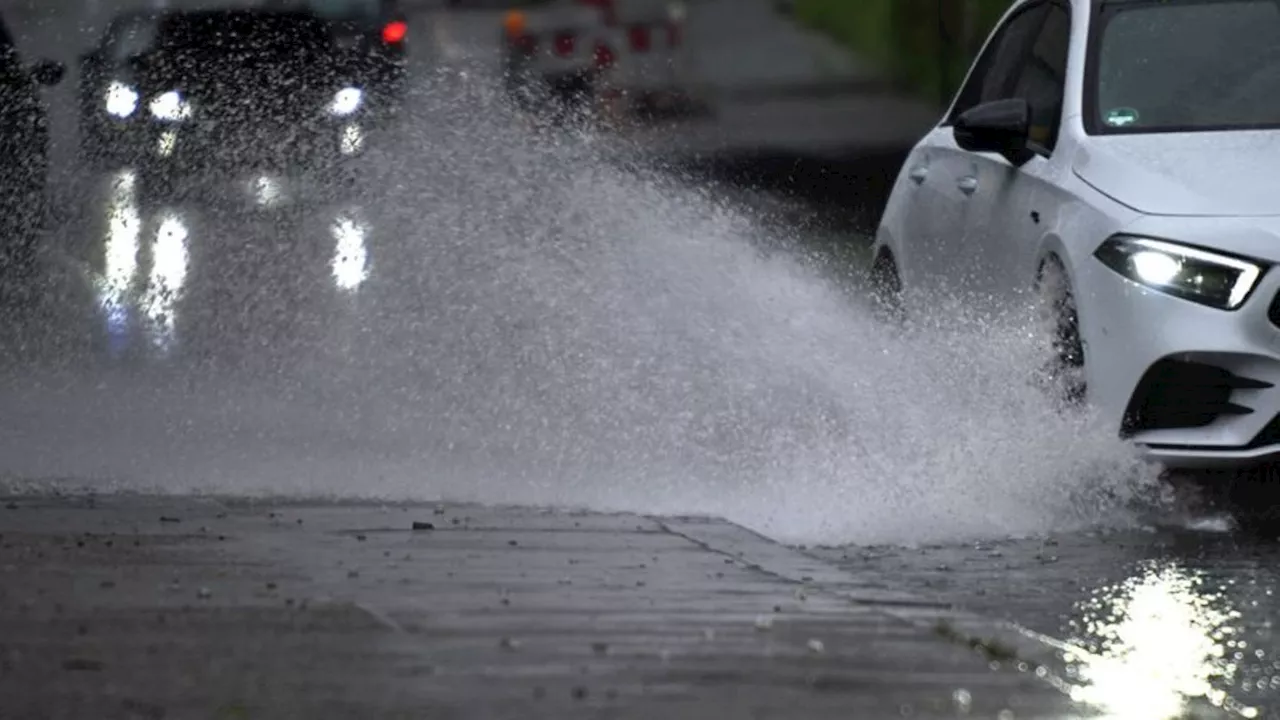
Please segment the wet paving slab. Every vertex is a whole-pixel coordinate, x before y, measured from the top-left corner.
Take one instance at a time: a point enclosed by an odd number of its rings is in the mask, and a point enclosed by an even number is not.
[[[7,497],[0,513],[0,707],[5,717],[111,718],[382,717],[690,717],[938,717],[1065,718],[1101,716],[1052,687],[1049,668],[969,642],[960,632],[1003,633],[989,621],[887,594],[829,566],[722,521],[442,505],[393,506],[119,496]],[[1023,638],[1029,652],[1052,652]]]

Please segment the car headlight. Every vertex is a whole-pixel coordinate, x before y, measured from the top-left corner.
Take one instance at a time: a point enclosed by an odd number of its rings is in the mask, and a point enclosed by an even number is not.
[[[161,120],[172,121],[181,121],[190,118],[192,111],[191,103],[185,99],[180,92],[173,90],[164,93],[154,98],[149,104],[149,109],[153,117]]]
[[[1234,310],[1242,305],[1257,285],[1268,266],[1240,257],[1150,238],[1118,235],[1109,239],[1098,248],[1095,255],[1102,263],[1132,281],[1171,295],[1224,310]]]
[[[107,113],[118,118],[128,118],[137,110],[139,95],[135,89],[119,81],[113,80],[109,84],[104,93],[104,108]]]
[[[338,91],[335,95],[328,108],[329,113],[336,116],[347,116],[353,114],[362,106],[364,97],[361,89],[353,87],[347,87]]]

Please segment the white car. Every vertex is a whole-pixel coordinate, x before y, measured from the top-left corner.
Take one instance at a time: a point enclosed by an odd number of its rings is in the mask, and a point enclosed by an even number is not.
[[[1275,0],[1023,0],[1015,3],[995,28],[943,120],[913,148],[894,186],[875,239],[873,273],[881,298],[910,315],[917,292],[958,291],[1010,303],[1027,291],[1053,313],[1046,353],[1059,370],[1059,390],[1096,408],[1153,460],[1171,468],[1231,468],[1280,459],[1280,297],[1280,140],[1280,3]]]

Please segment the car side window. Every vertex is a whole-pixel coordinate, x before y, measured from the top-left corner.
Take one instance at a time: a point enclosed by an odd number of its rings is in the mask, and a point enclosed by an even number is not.
[[[1013,97],[1026,98],[1031,108],[1029,141],[1050,154],[1056,145],[1061,120],[1070,34],[1071,18],[1068,10],[1056,2],[1050,5],[1039,33],[1022,67]]]
[[[956,117],[975,106],[991,101],[1015,97],[1016,83],[1028,48],[1043,23],[1046,4],[1038,3],[1024,8],[1009,18],[997,31],[980,56],[959,95],[946,124],[952,124]]]

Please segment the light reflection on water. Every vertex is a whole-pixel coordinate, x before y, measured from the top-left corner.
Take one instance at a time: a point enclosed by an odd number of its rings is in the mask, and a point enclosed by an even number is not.
[[[342,213],[335,219],[330,229],[335,242],[335,252],[332,263],[333,278],[341,290],[354,291],[367,279],[367,254],[366,239],[368,227],[361,218],[352,213]]]
[[[105,314],[108,333],[113,339],[126,330],[129,322],[129,308],[128,295],[138,269],[138,256],[142,219],[136,203],[136,177],[131,172],[122,172],[112,178],[111,187],[106,206],[107,218],[104,254],[104,272],[98,283],[99,302]]]
[[[179,215],[174,214],[162,217],[154,237],[151,252],[151,271],[146,295],[143,300],[144,311],[151,325],[153,341],[159,349],[168,350],[175,340],[176,322],[176,306],[179,301],[186,278],[188,261],[187,240],[189,231]]]
[[[1238,669],[1234,656],[1245,649],[1247,641],[1237,638],[1240,613],[1232,607],[1227,597],[1206,587],[1203,574],[1168,561],[1151,561],[1141,564],[1137,573],[1120,583],[1100,589],[1087,600],[1077,604],[1078,619],[1071,622],[1077,652],[1067,658],[1080,684],[1072,690],[1073,698],[1101,708],[1116,720],[1170,720],[1183,716],[1192,700],[1203,699],[1247,717],[1258,717],[1258,709],[1241,705],[1221,688],[1234,684]]]
[[[178,344],[181,302],[193,280],[192,245],[205,242],[215,255],[237,243],[216,230],[217,237],[206,237],[198,216],[191,208],[165,207],[145,214],[139,201],[136,174],[128,169],[111,174],[104,202],[103,257],[101,273],[95,273],[94,284],[105,327],[113,347],[121,351],[140,322],[152,348],[166,354]],[[357,292],[369,276],[368,238],[372,229],[360,206],[326,211],[312,230],[331,243],[332,253],[328,262],[331,287],[345,295]],[[258,177],[249,182],[249,190],[260,204],[271,204],[285,191],[274,179]],[[293,235],[278,228],[274,240],[288,239]],[[300,274],[311,272],[301,260],[293,270]],[[300,278],[299,288],[308,285],[306,278]],[[305,243],[295,251],[304,254]],[[293,257],[293,249],[281,257]]]

